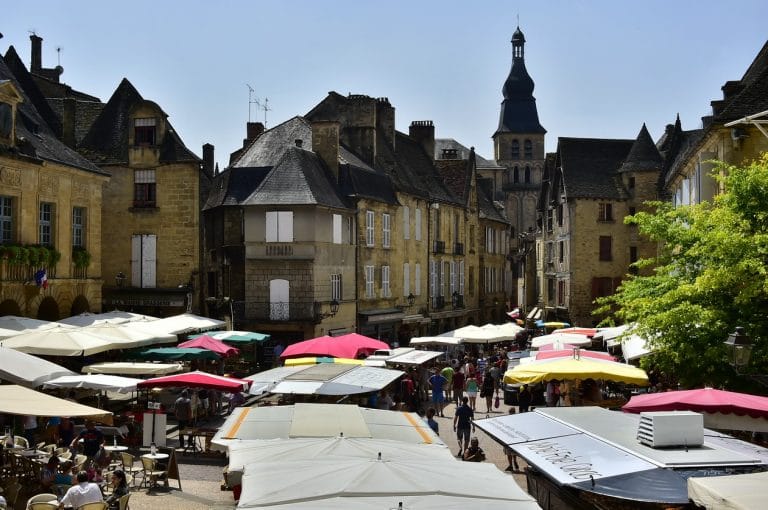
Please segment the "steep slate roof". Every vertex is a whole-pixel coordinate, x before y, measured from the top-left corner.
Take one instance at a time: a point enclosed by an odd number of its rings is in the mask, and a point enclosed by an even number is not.
[[[239,205],[253,193],[261,183],[271,169],[271,167],[231,167],[215,176],[209,195],[202,210],[207,210],[222,206],[228,206]]]
[[[435,138],[435,160],[442,160],[443,150],[446,149],[456,149],[458,159],[469,159],[470,149],[463,145],[453,138]],[[487,168],[501,168],[496,161],[486,159],[476,154],[475,153],[476,167],[480,169]]]
[[[114,93],[92,125],[89,131],[77,147],[92,158],[102,163],[127,163],[128,157],[129,113],[134,106],[144,100],[137,90],[127,79],[123,78]],[[201,161],[200,159],[185,146],[166,116],[166,131],[164,139],[159,141],[161,162]]]
[[[251,195],[241,203],[245,205],[321,205],[337,208],[347,208],[348,206],[337,192],[337,188],[333,182],[333,177],[325,168],[317,155],[312,152],[296,147],[291,147],[286,150],[280,160],[269,172]]]
[[[505,215],[503,208],[491,199],[492,189],[492,184],[490,179],[480,178],[482,179],[478,179],[477,194],[479,213],[480,218],[507,223],[509,222]]]
[[[620,184],[618,171],[634,144],[634,140],[569,138],[561,137],[558,141],[558,164],[561,169],[565,188],[568,198],[585,198],[622,200],[627,198],[626,192]]]
[[[727,106],[714,118],[715,122],[724,123],[768,110],[768,67],[764,67],[759,75],[749,83],[745,85],[744,89],[728,102]]]
[[[25,141],[17,146],[18,152],[26,156],[37,158],[77,168],[102,175],[110,175],[61,142],[37,110],[27,94],[25,89],[18,81],[15,75],[6,64],[4,58],[0,58],[0,81],[5,80],[12,82],[24,99],[17,107],[16,128],[16,137]],[[34,87],[34,83],[30,82],[26,85]]]
[[[15,77],[18,83],[31,101],[37,111],[55,134],[59,135],[62,131],[62,127],[60,119],[51,108],[46,99],[40,90],[35,84],[32,76],[29,72],[13,46],[10,46],[5,55],[5,60],[6,64]]]
[[[625,172],[660,171],[663,161],[660,153],[653,141],[644,123],[626,159],[622,165],[620,171]]]
[[[459,159],[455,160],[441,160],[435,163],[439,174],[448,189],[466,206],[469,202],[469,195],[471,188],[473,173],[471,163],[468,159]]]

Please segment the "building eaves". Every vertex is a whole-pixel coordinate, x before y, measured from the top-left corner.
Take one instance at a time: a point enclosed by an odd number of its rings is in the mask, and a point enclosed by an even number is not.
[[[202,210],[207,210],[222,206],[239,206],[255,191],[264,179],[271,169],[271,167],[243,167],[233,168],[231,167],[216,175],[211,186],[211,190],[204,206]]]

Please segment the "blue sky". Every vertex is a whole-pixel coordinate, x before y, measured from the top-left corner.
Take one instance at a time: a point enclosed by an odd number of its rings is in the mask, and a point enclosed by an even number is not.
[[[396,109],[396,127],[406,133],[412,120],[434,120],[438,137],[454,138],[486,157],[492,157],[492,135],[497,126],[503,85],[511,64],[511,36],[518,22],[526,37],[526,66],[536,85],[535,92],[541,124],[547,129],[546,148],[554,152],[558,136],[581,137],[635,138],[644,121],[656,140],[679,112],[685,130],[700,127],[700,117],[709,113],[709,101],[723,97],[720,88],[726,81],[739,79],[767,39],[768,2],[764,0],[718,1],[703,0],[589,1],[519,1],[389,0],[385,2],[356,0],[172,1],[135,0],[129,3],[36,0],[16,3],[0,17],[0,52],[13,45],[29,66],[31,30],[43,37],[43,67],[64,66],[63,83],[107,101],[123,77],[128,78],[143,96],[160,104],[187,145],[200,156],[202,143],[216,145],[216,159],[223,170],[230,152],[240,147],[249,115],[249,83],[255,99],[269,98],[268,127],[309,111],[331,91],[388,97]],[[250,119],[264,121],[264,113],[252,105]]]

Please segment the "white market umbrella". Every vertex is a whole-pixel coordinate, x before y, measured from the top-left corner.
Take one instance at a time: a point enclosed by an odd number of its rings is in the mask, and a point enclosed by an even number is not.
[[[176,343],[178,339],[176,335],[159,332],[150,331],[150,328],[131,328],[125,323],[121,324],[117,324],[109,322],[102,322],[81,328],[81,331],[93,334],[98,336],[102,336],[120,340],[120,349],[127,349],[162,344]]]
[[[488,501],[505,502],[504,508],[526,510],[539,508],[532,497],[490,463],[467,463],[438,459],[410,459],[386,458],[353,458],[315,459],[311,461],[258,462],[245,465],[239,508],[284,507],[314,508],[331,503],[337,508],[340,501],[345,501],[344,508],[359,508],[361,502],[368,498],[378,498],[390,505],[379,508],[398,508],[397,503],[407,497],[441,497],[442,509],[450,502],[462,501],[465,508],[487,508],[482,502]],[[432,502],[430,506],[409,508],[436,508]]]
[[[180,363],[163,363],[141,362],[105,362],[84,366],[81,371],[84,373],[120,375],[150,375],[157,376],[170,374],[183,371],[185,366]]]
[[[0,346],[17,350],[31,354],[55,356],[86,356],[118,348],[114,344],[119,344],[120,340],[103,337],[82,331],[78,328],[62,325],[52,328],[28,332],[0,341]]]
[[[59,323],[25,317],[7,315],[0,317],[0,328],[10,330],[21,331],[47,329],[55,328],[60,326]]]
[[[67,400],[58,398],[50,395],[17,385],[0,385],[0,413],[19,415],[24,415],[48,417],[55,416],[80,417],[92,417],[109,425],[112,425],[112,413],[104,410],[87,406]]]
[[[552,345],[554,349],[565,349],[568,345],[577,346],[591,345],[592,339],[584,335],[561,333],[555,332],[545,335],[533,337],[530,347],[537,348],[547,345]]]
[[[139,327],[153,331],[174,334],[183,334],[195,332],[200,332],[215,329],[219,329],[227,324],[223,321],[204,317],[189,313],[185,313],[169,317],[150,321],[137,321],[129,323],[130,327]]]
[[[429,336],[427,337],[414,337],[409,340],[410,345],[439,345],[454,346],[462,344],[463,340],[460,338],[456,338],[444,336]]]
[[[43,388],[79,388],[95,390],[111,391],[121,393],[130,393],[136,391],[136,385],[144,380],[140,379],[123,377],[119,376],[100,374],[88,374],[84,375],[71,375],[59,377],[48,381],[44,383]]]
[[[484,328],[472,325],[468,325],[439,335],[454,338],[458,338],[462,339],[464,343],[487,343],[498,342],[506,340],[506,337],[493,329],[484,329]]]
[[[508,336],[510,340],[514,340],[517,334],[518,334],[525,329],[520,326],[511,322],[506,322],[502,324],[488,324],[482,327],[493,327],[501,334]]]
[[[9,382],[31,388],[36,387],[48,380],[61,376],[72,375],[75,373],[63,367],[40,358],[17,350],[0,347],[0,379]]]

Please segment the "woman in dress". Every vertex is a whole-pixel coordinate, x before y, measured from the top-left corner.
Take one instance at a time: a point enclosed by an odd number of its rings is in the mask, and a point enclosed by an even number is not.
[[[486,413],[490,413],[492,408],[492,404],[495,391],[495,379],[492,377],[490,369],[485,374],[483,380],[481,392],[481,396],[485,398],[487,408]]]

